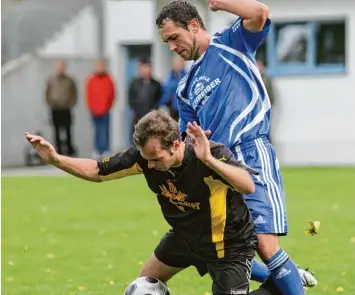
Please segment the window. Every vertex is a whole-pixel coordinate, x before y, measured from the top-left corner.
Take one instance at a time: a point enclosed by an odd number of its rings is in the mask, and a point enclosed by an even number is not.
[[[275,24],[275,35],[276,39],[275,46],[276,60],[278,64],[284,63],[285,64],[301,63],[305,63],[307,59],[308,41],[308,28],[306,23],[290,23],[286,24]]]
[[[345,23],[338,23],[328,24],[320,24],[316,29],[316,65],[327,64],[345,64]]]
[[[266,40],[259,49],[256,55],[257,59],[261,56],[265,57],[265,61],[269,74],[274,75],[299,74],[345,73],[346,65],[346,24],[344,20],[334,20],[330,21],[313,21],[291,22],[274,22],[270,30],[270,32]]]

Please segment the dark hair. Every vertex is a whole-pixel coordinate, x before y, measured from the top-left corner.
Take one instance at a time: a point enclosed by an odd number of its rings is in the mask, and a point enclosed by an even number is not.
[[[188,24],[192,19],[196,18],[199,22],[202,29],[206,30],[204,23],[201,17],[198,12],[196,7],[186,1],[176,0],[172,2],[167,4],[166,4],[158,15],[156,19],[156,24],[158,28],[162,28],[164,26],[165,22],[169,20],[173,21],[176,25],[188,30]]]
[[[149,57],[145,55],[141,56],[140,56],[138,60],[139,63],[141,64],[150,65],[151,63]]]
[[[162,110],[153,110],[140,119],[135,126],[135,130],[133,136],[133,142],[136,147],[144,147],[151,138],[159,139],[161,144],[163,148],[168,149],[170,148],[175,140],[180,140],[178,123],[172,118],[166,112]]]

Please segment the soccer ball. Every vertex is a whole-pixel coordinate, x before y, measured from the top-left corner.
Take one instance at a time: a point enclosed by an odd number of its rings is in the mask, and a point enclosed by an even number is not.
[[[167,287],[164,283],[157,279],[152,277],[140,277],[129,284],[124,293],[124,295],[170,295],[170,293]]]

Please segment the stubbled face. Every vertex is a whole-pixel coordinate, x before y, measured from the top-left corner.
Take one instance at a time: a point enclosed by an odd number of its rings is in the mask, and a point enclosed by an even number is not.
[[[150,139],[144,147],[139,147],[140,152],[143,158],[147,160],[149,169],[155,169],[161,171],[167,171],[172,167],[177,165],[178,161],[177,151],[181,143],[179,141],[175,141],[170,149],[167,149],[163,147],[158,139],[152,138],[154,139]]]
[[[187,30],[175,24],[173,21],[169,20],[165,21],[163,28],[159,28],[159,33],[162,41],[168,44],[170,50],[173,51],[186,61],[191,60],[195,60],[197,55],[198,49],[197,41],[196,37],[199,29],[198,21],[194,19],[190,23]]]

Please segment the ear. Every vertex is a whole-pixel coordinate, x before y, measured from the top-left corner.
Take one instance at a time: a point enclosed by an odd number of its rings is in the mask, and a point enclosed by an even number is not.
[[[199,21],[195,18],[193,18],[189,23],[188,25],[189,31],[195,34],[197,34],[198,33],[200,29],[200,25]]]
[[[182,143],[178,140],[175,140],[172,144],[172,148],[174,151],[178,150],[181,144]]]

